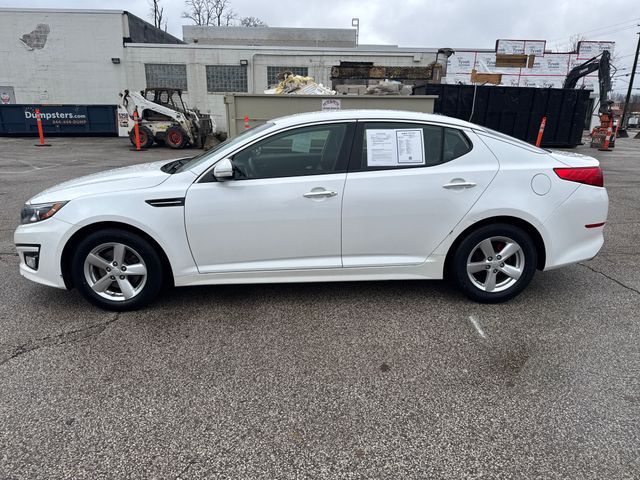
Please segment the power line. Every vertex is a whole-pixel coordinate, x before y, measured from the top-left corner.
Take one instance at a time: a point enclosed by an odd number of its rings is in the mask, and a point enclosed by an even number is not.
[[[622,58],[628,57],[630,56],[634,56],[635,54],[636,53],[632,53],[630,54],[623,55],[621,56],[617,56],[615,60],[617,61],[618,60]]]
[[[615,33],[635,28],[638,26],[636,22],[634,22],[631,24],[623,27],[611,29],[609,30],[605,30],[601,32],[598,32],[595,34],[600,35],[606,35],[610,33]]]
[[[604,26],[581,32],[574,33],[568,37],[563,37],[556,40],[555,41],[566,39],[570,39],[571,36],[578,35],[591,34],[597,32],[598,35],[603,34],[598,31],[603,30],[607,30],[616,27],[624,25],[623,29],[629,28],[635,26],[636,21],[640,20],[640,16],[636,18],[633,18],[626,21],[615,24]]]
[[[640,17],[636,17],[620,23],[604,26],[581,32],[574,33],[568,37],[563,37],[555,39],[549,41],[549,43],[557,42],[563,40],[570,40],[573,35],[579,35],[590,34],[599,30],[605,30],[614,27],[622,25],[627,25],[630,23],[634,23],[634,25],[630,25],[624,29],[628,28],[632,28],[635,26],[635,22],[640,19]],[[605,33],[598,33],[599,36]]]
[[[597,34],[599,36],[609,35],[615,33],[622,32],[620,31],[630,30],[634,28],[638,28],[636,24],[621,29],[614,30],[602,32]],[[559,45],[563,47],[568,46],[572,46],[571,43],[572,43],[570,39],[569,40],[561,43],[556,43],[556,45]]]

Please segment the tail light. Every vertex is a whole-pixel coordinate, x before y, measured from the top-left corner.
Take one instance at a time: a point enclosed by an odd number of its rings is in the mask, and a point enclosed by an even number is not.
[[[554,168],[555,172],[561,179],[585,184],[600,187],[604,187],[603,175],[600,167],[570,167],[568,168]]]

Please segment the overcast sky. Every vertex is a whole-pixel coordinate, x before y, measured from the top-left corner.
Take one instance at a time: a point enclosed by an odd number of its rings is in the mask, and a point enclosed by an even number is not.
[[[402,46],[469,48],[493,48],[498,38],[547,40],[547,48],[567,50],[570,35],[581,33],[589,40],[611,40],[616,42],[616,64],[620,74],[630,73],[640,26],[640,7],[637,0],[557,0],[547,1],[503,0],[441,0],[435,1],[401,0],[230,0],[232,9],[241,16],[257,16],[271,26],[350,28],[352,17],[360,17],[360,43],[392,44]],[[149,0],[0,0],[0,6],[9,7],[122,9],[146,19],[150,17]],[[182,39],[181,26],[190,22],[180,17],[184,8],[184,0],[160,0],[168,20],[168,32]],[[619,76],[615,90],[626,90],[628,76]],[[640,80],[636,79],[636,86],[640,88]]]

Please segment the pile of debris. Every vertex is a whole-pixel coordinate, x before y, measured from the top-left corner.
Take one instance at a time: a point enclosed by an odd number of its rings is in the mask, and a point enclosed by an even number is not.
[[[367,95],[412,95],[413,89],[413,85],[406,85],[401,82],[392,80],[385,80],[378,83],[378,84],[367,87],[366,92]]]
[[[414,83],[405,83],[398,81],[385,79],[376,81],[370,80],[362,80],[364,83],[354,83],[335,85],[335,89],[339,95],[363,95],[386,96],[390,95],[395,96],[407,96],[413,94],[414,87]]]
[[[313,77],[296,75],[291,72],[283,72],[277,75],[280,81],[276,87],[264,91],[265,94],[286,95],[286,94],[305,95],[336,95],[335,91],[315,82]]]

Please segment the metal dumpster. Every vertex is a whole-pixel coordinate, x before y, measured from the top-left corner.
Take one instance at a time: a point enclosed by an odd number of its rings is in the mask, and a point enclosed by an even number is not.
[[[23,104],[0,105],[0,136],[38,136],[35,112],[36,107],[40,109],[43,128],[45,136],[117,136],[118,132],[116,113],[116,105],[45,105]]]
[[[581,89],[566,89],[518,87],[481,86],[465,85],[428,84],[414,89],[414,93],[432,95],[437,95],[434,111],[441,114],[470,121],[512,136],[531,143],[535,143],[542,116],[547,116],[546,126],[542,140],[542,147],[574,147],[582,143],[581,139],[585,125],[585,120],[590,113],[590,91]]]
[[[271,119],[292,114],[325,110],[366,109],[381,109],[404,110],[417,112],[432,113],[436,97],[432,95],[400,96],[374,96],[336,95],[332,96],[312,95],[279,95],[257,94],[235,94],[225,96],[226,115],[229,132],[229,136],[233,137],[245,128],[245,117],[248,117],[248,122],[251,127],[259,125]]]

